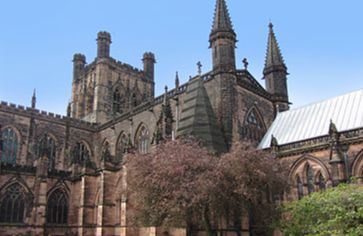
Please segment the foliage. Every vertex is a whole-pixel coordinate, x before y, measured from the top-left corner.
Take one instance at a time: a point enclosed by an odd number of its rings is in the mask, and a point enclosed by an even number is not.
[[[198,222],[212,236],[213,231],[227,226],[240,232],[242,215],[253,214],[256,225],[266,225],[272,223],[272,217],[277,214],[275,202],[273,196],[282,192],[286,186],[286,178],[279,163],[265,152],[259,151],[246,144],[235,145],[231,152],[220,157],[212,155],[194,140],[179,140],[160,143],[151,153],[143,155],[136,153],[127,156],[125,162],[127,170],[127,194],[133,211],[131,216],[132,222],[145,226],[180,226],[187,227]]]
[[[317,192],[309,195],[300,200],[284,204],[285,216],[281,223],[281,228],[286,235],[298,235],[317,236],[334,235],[339,236],[343,235],[354,236],[359,236],[363,235],[363,186],[359,186],[355,184],[343,184],[322,192]]]

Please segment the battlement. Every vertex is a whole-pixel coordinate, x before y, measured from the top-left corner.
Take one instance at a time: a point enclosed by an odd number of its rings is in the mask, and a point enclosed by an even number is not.
[[[97,124],[88,122],[57,114],[50,112],[45,111],[19,105],[2,101],[0,103],[0,111],[17,114],[17,115],[29,117],[33,117],[36,119],[45,120],[51,122],[57,123],[63,125],[69,125],[76,128],[85,129],[89,131],[96,131],[96,130],[98,126]]]
[[[97,36],[97,40],[102,40],[111,41],[111,34],[109,32],[103,31],[99,31],[101,32],[98,32]]]
[[[79,61],[84,63],[86,62],[86,58],[85,55],[84,55],[80,53],[75,53],[77,54],[74,54],[73,58],[73,62]]]

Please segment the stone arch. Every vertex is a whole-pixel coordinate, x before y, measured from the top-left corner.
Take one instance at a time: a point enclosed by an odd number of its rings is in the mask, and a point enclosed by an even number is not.
[[[12,125],[8,125],[1,127],[1,131],[0,134],[2,136],[3,148],[2,154],[0,157],[2,161],[6,163],[15,164],[20,160],[21,156],[22,140],[22,136],[20,131],[16,126]],[[6,141],[6,137],[4,137],[8,135],[12,135],[10,136],[12,137],[8,136],[10,140]],[[4,149],[6,148],[7,150]]]
[[[135,134],[134,142],[139,152],[145,154],[148,152],[150,145],[150,132],[148,128],[144,123],[140,123]]]
[[[323,189],[323,185],[326,186],[330,180],[330,174],[327,168],[322,161],[315,157],[310,155],[303,155],[297,160],[293,163],[290,169],[289,174],[289,180],[293,183],[296,188],[295,190],[296,194],[295,194],[299,199],[304,195],[308,194],[317,190],[318,189]],[[296,177],[299,176],[301,183],[297,183]],[[324,179],[324,183],[320,182]],[[321,179],[320,174],[322,177]]]
[[[327,167],[326,166],[322,161],[315,157],[311,155],[303,155],[294,162],[290,168],[289,175],[289,180],[293,182],[293,178],[298,171],[297,170],[303,166],[303,171],[306,170],[306,163],[311,163],[309,164],[315,163],[315,166],[319,166],[321,168],[321,172],[326,179],[326,180],[330,180],[331,178],[330,172],[329,172]],[[303,172],[298,172],[301,173]]]
[[[352,176],[359,178],[363,181],[363,150],[361,150],[354,159],[352,166]]]

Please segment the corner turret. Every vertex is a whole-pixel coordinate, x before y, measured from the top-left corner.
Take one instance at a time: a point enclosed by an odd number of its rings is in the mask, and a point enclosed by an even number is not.
[[[86,62],[86,57],[82,54],[76,53],[78,54],[74,54],[73,59],[73,81],[75,82],[79,80],[82,73],[84,69]]]
[[[148,78],[149,79],[153,81],[154,81],[154,66],[156,62],[154,53],[149,52],[145,52],[147,53],[144,53],[142,61],[143,61],[144,68],[144,72]]]
[[[97,51],[97,58],[106,58],[110,57],[110,45],[112,42],[110,33],[103,31],[102,31],[98,33],[97,42],[98,46]]]

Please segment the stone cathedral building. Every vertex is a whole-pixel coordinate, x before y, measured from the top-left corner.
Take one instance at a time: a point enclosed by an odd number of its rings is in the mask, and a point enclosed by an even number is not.
[[[30,108],[1,101],[0,108],[1,142],[0,165],[0,235],[75,235],[120,236],[139,235],[152,236],[161,235],[166,232],[154,228],[136,229],[129,227],[126,216],[128,202],[121,192],[126,183],[125,173],[121,165],[122,157],[132,147],[143,153],[162,140],[190,134],[202,140],[207,148],[217,154],[228,151],[232,143],[244,140],[259,143],[259,148],[268,149],[282,161],[288,163],[292,190],[286,195],[286,199],[296,199],[310,193],[345,181],[352,176],[363,178],[363,89],[358,91],[296,109],[290,110],[287,81],[288,71],[274,33],[273,24],[269,25],[266,59],[263,72],[265,83],[264,88],[248,70],[246,60],[243,68],[237,68],[235,55],[237,35],[233,28],[225,0],[217,0],[213,24],[209,40],[213,71],[191,77],[186,84],[180,84],[176,74],[175,87],[158,97],[154,97],[154,68],[156,59],[153,53],[148,52],[143,55],[143,69],[138,69],[114,59],[110,56],[111,36],[108,32],[99,32],[97,39],[97,56],[94,61],[88,62],[83,54],[75,54],[73,60],[72,100],[67,109],[67,117],[37,110],[35,93]],[[242,235],[248,235],[249,225],[242,225]],[[168,232],[172,235],[181,235],[183,232]]]

